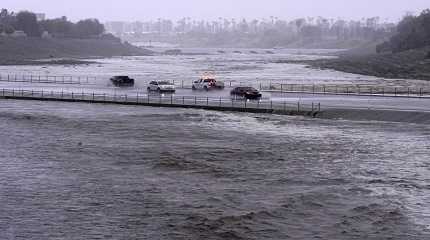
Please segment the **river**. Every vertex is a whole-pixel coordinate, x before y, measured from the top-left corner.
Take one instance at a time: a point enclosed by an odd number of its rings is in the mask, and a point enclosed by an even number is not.
[[[430,126],[404,123],[343,121],[283,116],[127,106],[7,100],[0,100],[0,239],[324,239],[428,239],[430,235]],[[320,55],[272,54],[230,54],[247,60],[236,60],[219,55],[140,57],[101,59],[100,64],[74,67],[54,66],[38,66],[0,67],[1,72],[16,73],[30,73],[96,75],[100,77],[91,88],[106,87],[103,76],[125,73],[147,80],[163,77],[173,80],[198,77],[204,69],[215,70],[223,80],[254,81],[286,78],[300,82],[311,76],[314,82],[351,82],[376,80],[399,83],[395,81],[329,71],[313,70],[300,65],[282,65],[271,63],[274,57],[316,58]],[[207,67],[204,59],[222,58]],[[256,59],[268,58],[256,67]],[[27,86],[32,83],[18,83]]]

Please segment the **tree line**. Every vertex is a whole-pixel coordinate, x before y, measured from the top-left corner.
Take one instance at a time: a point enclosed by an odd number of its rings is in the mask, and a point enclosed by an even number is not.
[[[358,40],[363,41],[371,41],[389,36],[395,28],[395,24],[382,22],[378,17],[364,19],[357,21],[348,21],[340,19],[329,19],[320,17],[314,18],[302,18],[289,21],[273,17],[267,19],[240,20],[219,18],[217,21],[200,21],[187,18],[183,18],[176,22],[164,19],[158,19],[157,21],[137,22],[128,23],[124,22],[113,22],[105,24],[107,31],[124,38],[135,38],[144,37],[149,34],[163,36],[168,36],[186,41],[196,40],[198,42],[207,42],[211,44],[223,44],[227,45],[231,43],[248,42],[252,45],[271,47],[274,46],[282,46],[296,41],[315,42],[327,40],[342,41]]]
[[[404,17],[402,21],[398,24],[395,35],[390,38],[390,40],[383,43],[377,46],[377,52],[400,52],[412,49],[415,49],[427,46],[430,46],[430,9],[428,9],[423,11],[420,15],[416,16],[410,15]]]
[[[47,31],[50,34],[56,37],[75,38],[86,38],[101,35],[105,30],[104,25],[100,23],[97,19],[87,19],[79,21],[76,23],[71,22],[65,17],[38,21],[36,14],[28,11],[22,11],[18,13],[10,12],[3,8],[0,13],[0,33],[4,32],[10,34],[17,30],[24,31],[29,37],[42,37],[43,32]]]

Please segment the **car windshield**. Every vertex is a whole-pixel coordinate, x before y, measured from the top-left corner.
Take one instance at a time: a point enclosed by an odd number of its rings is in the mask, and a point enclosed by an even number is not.
[[[169,82],[167,81],[163,81],[158,83],[160,85],[173,85]]]

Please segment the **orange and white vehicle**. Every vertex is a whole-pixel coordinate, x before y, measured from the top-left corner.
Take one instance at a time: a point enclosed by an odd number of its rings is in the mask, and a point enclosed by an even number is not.
[[[208,91],[214,89],[223,89],[226,87],[225,86],[224,82],[221,81],[217,81],[215,77],[214,76],[209,74],[204,74],[200,79],[193,82],[192,90],[203,90]]]

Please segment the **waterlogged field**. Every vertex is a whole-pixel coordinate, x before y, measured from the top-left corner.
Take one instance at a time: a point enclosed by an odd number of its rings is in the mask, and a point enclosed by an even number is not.
[[[317,239],[430,239],[430,144],[430,127],[426,125],[367,122],[333,121],[281,116],[138,107],[1,100],[0,113],[0,239]]]

